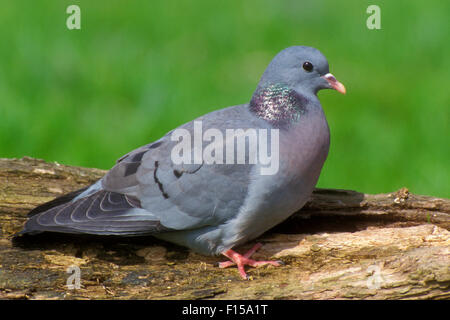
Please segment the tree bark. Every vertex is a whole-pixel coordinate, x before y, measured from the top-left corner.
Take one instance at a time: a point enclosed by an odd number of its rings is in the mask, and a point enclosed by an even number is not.
[[[220,269],[214,264],[226,259],[222,257],[205,257],[180,247],[148,237],[129,238],[107,237],[79,237],[53,234],[25,238],[13,241],[13,235],[22,229],[28,211],[37,205],[94,182],[106,172],[101,170],[67,166],[24,157],[20,159],[0,159],[0,299],[199,299],[446,299],[450,298],[450,200],[410,194],[406,188],[387,194],[370,195],[348,190],[316,189],[306,206],[287,220],[258,239],[237,249],[241,253],[258,241],[264,245],[254,256],[258,259],[276,258],[286,262],[282,267],[247,268],[251,281],[241,281],[236,268]],[[76,284],[67,269],[72,266],[80,269],[80,289],[70,289],[66,284]]]

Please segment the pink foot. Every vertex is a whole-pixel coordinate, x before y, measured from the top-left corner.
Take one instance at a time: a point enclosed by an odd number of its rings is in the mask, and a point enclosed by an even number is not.
[[[244,266],[247,265],[254,267],[257,267],[269,264],[275,266],[279,266],[283,264],[281,261],[257,261],[249,259],[256,251],[262,247],[262,243],[258,243],[253,247],[246,253],[242,255],[230,249],[221,253],[232,261],[220,262],[219,265],[220,268],[226,268],[235,265],[237,265],[239,272],[241,276],[244,280],[248,280],[249,278],[245,271]]]

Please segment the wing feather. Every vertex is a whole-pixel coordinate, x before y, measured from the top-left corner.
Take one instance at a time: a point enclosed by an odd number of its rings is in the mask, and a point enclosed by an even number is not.
[[[234,164],[175,164],[171,159],[171,152],[178,141],[172,141],[170,132],[165,136],[157,141],[139,148],[121,157],[113,168],[100,180],[89,188],[82,189],[54,200],[31,211],[30,216],[22,233],[48,231],[72,233],[84,233],[130,235],[149,234],[172,230],[186,230],[222,224],[235,217],[243,205],[247,195],[253,164],[238,165]],[[237,106],[216,111],[197,119],[202,122],[203,130],[213,128],[221,130],[224,137],[227,129],[261,128],[265,125],[250,115],[244,106]],[[180,127],[190,132],[192,140],[194,136],[194,121]],[[203,141],[203,148],[208,143]],[[190,151],[193,155],[193,147]]]
[[[170,230],[162,226],[157,218],[147,211],[138,206],[139,201],[130,201],[132,197],[112,192],[102,190],[83,198],[54,207],[46,211],[33,215],[26,223],[23,233],[33,233],[46,231],[72,233],[81,233],[130,235],[151,234]]]

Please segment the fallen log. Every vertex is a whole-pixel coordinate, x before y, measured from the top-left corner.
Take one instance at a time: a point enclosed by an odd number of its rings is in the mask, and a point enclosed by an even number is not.
[[[236,269],[219,269],[214,265],[224,257],[205,257],[180,247],[148,237],[130,238],[106,237],[80,237],[49,234],[13,242],[13,235],[21,229],[29,209],[63,194],[85,186],[99,179],[106,171],[68,166],[25,157],[21,159],[0,159],[0,299],[271,299],[450,299],[450,200],[410,194],[406,188],[393,193],[372,195],[346,190],[316,189],[306,206],[283,223],[269,231],[255,241],[263,242],[263,248],[254,255],[256,259],[276,258],[285,262],[284,266],[276,268],[270,266],[247,270],[252,280],[242,282]],[[243,252],[255,242],[236,249]]]

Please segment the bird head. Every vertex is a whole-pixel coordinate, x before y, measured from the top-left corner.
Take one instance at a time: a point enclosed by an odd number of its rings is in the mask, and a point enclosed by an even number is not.
[[[262,76],[258,88],[273,85],[283,84],[296,91],[303,94],[307,94],[311,93],[315,94],[322,89],[333,89],[345,95],[346,90],[343,84],[338,81],[329,71],[329,66],[326,58],[320,51],[312,47],[300,46],[293,46],[283,50],[274,57]]]

